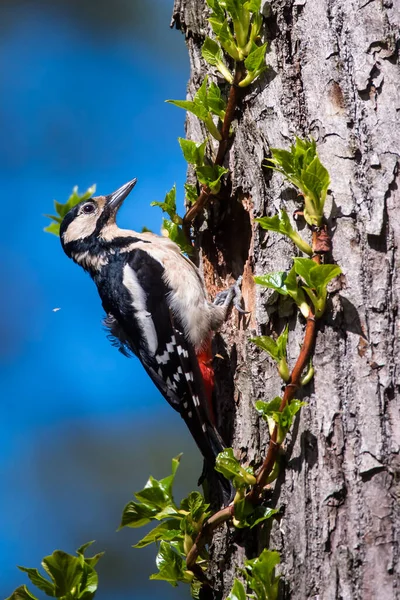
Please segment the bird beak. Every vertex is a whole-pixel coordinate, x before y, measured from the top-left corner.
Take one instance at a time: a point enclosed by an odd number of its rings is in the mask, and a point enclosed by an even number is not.
[[[137,182],[137,178],[134,179],[127,183],[111,194],[106,197],[106,206],[112,210],[113,212],[117,212],[120,207],[125,199],[133,189]]]

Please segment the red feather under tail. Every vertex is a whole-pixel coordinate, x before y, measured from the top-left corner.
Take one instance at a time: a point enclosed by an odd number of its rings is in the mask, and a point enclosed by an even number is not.
[[[208,340],[197,354],[198,361],[203,380],[207,398],[210,416],[213,424],[215,425],[215,417],[213,405],[214,374],[214,372],[212,365],[212,337],[210,336]]]

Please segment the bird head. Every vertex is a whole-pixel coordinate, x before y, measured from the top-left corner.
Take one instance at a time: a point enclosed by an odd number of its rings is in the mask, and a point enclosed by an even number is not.
[[[91,198],[81,202],[72,208],[65,216],[60,226],[60,238],[62,246],[66,254],[75,260],[75,256],[88,251],[96,252],[101,241],[106,239],[112,235],[117,228],[116,221],[117,212],[137,182],[135,178],[107,196],[100,196]]]

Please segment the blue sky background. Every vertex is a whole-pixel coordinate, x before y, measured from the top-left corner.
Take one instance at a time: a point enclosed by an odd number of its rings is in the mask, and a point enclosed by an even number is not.
[[[135,176],[139,183],[119,214],[121,226],[139,229],[144,225],[159,232],[161,212],[149,206],[151,200],[161,200],[176,181],[181,198],[186,169],[176,138],[184,135],[184,112],[163,102],[168,98],[185,98],[189,67],[183,35],[169,29],[173,0],[153,0],[151,14],[132,0],[71,1],[25,3],[17,0],[0,3],[0,132],[1,229],[0,244],[2,293],[0,297],[0,394],[2,411],[0,445],[0,599],[6,598],[18,586],[28,581],[15,565],[38,567],[43,556],[58,548],[71,552],[87,540],[96,539],[95,551],[106,550],[106,556],[99,565],[100,581],[98,600],[189,598],[188,589],[177,593],[164,582],[147,582],[154,569],[155,550],[136,550],[129,547],[145,534],[140,530],[116,532],[123,506],[132,498],[132,492],[142,488],[149,474],[159,477],[169,474],[170,459],[181,451],[185,453],[177,480],[177,496],[195,488],[202,463],[180,417],[164,401],[135,359],[128,360],[111,347],[101,327],[102,311],[94,284],[85,273],[64,256],[57,238],[42,231],[47,222],[42,213],[52,212],[53,198],[64,203],[75,184],[82,190],[96,182],[98,193],[107,194]]]

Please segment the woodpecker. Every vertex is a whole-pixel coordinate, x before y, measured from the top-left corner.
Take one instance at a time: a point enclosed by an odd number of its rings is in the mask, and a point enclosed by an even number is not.
[[[117,212],[138,181],[134,178],[110,195],[94,197],[78,204],[68,212],[61,223],[60,236],[62,247],[67,256],[89,273],[96,285],[106,314],[104,323],[111,341],[124,355],[137,357],[163,396],[185,421],[208,466],[213,467],[216,456],[226,447],[215,426],[207,396],[212,385],[213,375],[209,362],[212,332],[219,328],[225,319],[229,305],[240,292],[237,285],[222,293],[213,304],[207,300],[204,284],[199,270],[170,239],[147,232],[141,233],[119,228],[116,222]],[[220,476],[224,502],[231,498],[230,483]]]

